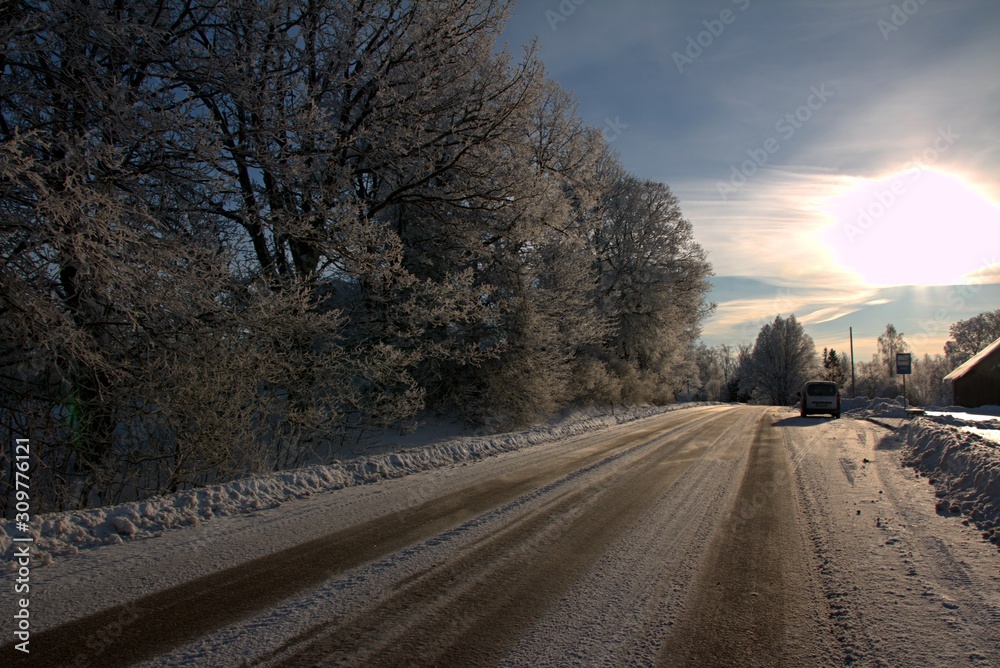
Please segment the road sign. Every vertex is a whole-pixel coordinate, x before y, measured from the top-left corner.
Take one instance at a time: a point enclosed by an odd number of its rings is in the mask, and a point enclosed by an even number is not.
[[[896,373],[902,375],[912,374],[911,353],[896,353]]]

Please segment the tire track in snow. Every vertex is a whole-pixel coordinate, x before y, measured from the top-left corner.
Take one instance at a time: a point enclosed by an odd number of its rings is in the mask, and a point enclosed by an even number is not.
[[[746,457],[746,437],[760,416],[748,410],[705,457],[694,465],[602,559],[590,573],[565,594],[559,604],[549,611],[500,663],[505,666],[562,666],[574,661],[591,666],[655,665],[661,647],[681,611],[682,604],[721,516],[732,503]]]
[[[799,516],[784,430],[773,421],[775,413],[769,410],[758,423],[735,504],[723,526],[728,530],[717,532],[686,608],[690,611],[678,622],[659,658],[659,665],[740,666],[778,665],[783,666],[809,665],[827,661],[829,651],[815,604],[819,591],[811,576],[813,562]]]
[[[923,594],[930,598],[939,599],[942,606],[949,614],[961,617],[964,630],[973,626],[977,631],[975,635],[988,639],[984,650],[992,661],[1000,663],[1000,597],[996,592],[996,580],[992,583],[985,581],[954,556],[953,551],[940,537],[930,532],[915,517],[913,522],[907,524],[911,534],[892,539],[900,555],[910,561],[915,552],[922,557],[919,570],[914,569],[915,577],[926,586]],[[879,482],[896,513],[908,519],[913,515],[904,511],[908,504],[897,484],[890,467],[882,465],[877,468]],[[955,596],[955,588],[962,590],[961,604]],[[992,602],[984,592],[993,592]],[[938,590],[947,590],[946,594],[939,594]]]
[[[33,635],[32,665],[39,666],[59,666],[72,664],[95,637],[105,637],[100,659],[103,666],[123,666],[153,657],[271,607],[302,592],[307,591],[349,569],[425,540],[531,491],[622,452],[640,447],[659,435],[693,427],[708,416],[721,413],[719,407],[670,413],[635,424],[626,434],[572,451],[536,466],[445,495],[410,508],[263,556],[232,568],[195,579]],[[113,638],[107,634],[107,628],[115,628]]]
[[[842,664],[851,665],[863,657],[870,656],[876,652],[877,642],[868,632],[868,627],[860,616],[844,581],[839,551],[830,539],[831,527],[835,525],[830,512],[830,497],[826,490],[821,471],[815,467],[815,460],[808,455],[821,445],[813,438],[806,442],[801,438],[793,438],[790,444],[798,464],[794,470],[797,494],[813,547],[813,554],[827,607],[828,630],[838,645]],[[867,432],[858,431],[856,436],[860,444],[865,445]],[[841,458],[836,457],[836,466],[843,471]]]
[[[345,660],[352,663],[390,665],[482,665],[497,662],[532,628],[534,621],[544,615],[599,563],[603,558],[691,468],[702,461],[715,443],[745,417],[741,412],[733,411],[707,419],[682,433],[660,436],[630,457],[598,467],[525,508],[522,514],[504,518],[502,526],[459,549],[446,561],[395,584],[393,592],[372,607],[349,619],[336,619],[308,630],[260,661],[264,665],[329,665]]]

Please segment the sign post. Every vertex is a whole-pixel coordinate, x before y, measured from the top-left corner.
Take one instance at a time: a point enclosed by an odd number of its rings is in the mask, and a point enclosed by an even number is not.
[[[896,353],[896,373],[903,376],[903,388],[904,410],[907,406],[906,391],[906,375],[911,374],[912,372],[912,358],[910,353]]]

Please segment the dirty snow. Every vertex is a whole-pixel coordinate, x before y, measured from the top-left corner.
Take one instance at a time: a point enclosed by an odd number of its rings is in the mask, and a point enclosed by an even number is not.
[[[954,479],[954,499],[986,510],[989,485],[996,489],[996,469],[982,440],[927,418],[893,418],[890,403],[857,405],[861,419],[826,420],[799,418],[795,411],[775,415],[784,426],[803,516],[803,537],[814,549],[814,566],[809,575],[824,594],[816,623],[828,631],[843,654],[826,665],[1000,665],[1000,555],[962,515],[936,511],[935,488],[926,483]],[[162,538],[146,541],[140,503],[103,510],[104,531],[113,532],[123,544],[107,549],[83,549],[38,571],[32,589],[38,631],[222,570],[505,474],[586,445],[595,435],[560,440],[560,434],[602,429],[601,439],[629,433],[631,416],[588,417],[518,434],[456,441],[400,453],[361,458],[330,467],[315,467],[219,487],[222,503],[241,493],[247,506],[258,505],[260,510],[216,515],[178,532],[164,526]],[[496,532],[509,508],[504,506],[440,538],[364,566],[243,623],[230,626],[147,664],[239,665],[302,624],[315,624],[319,613],[355,612],[392,591],[390,584],[435,567],[456,548]],[[609,557],[609,569],[596,569],[580,599],[569,599],[553,613],[554,638],[542,635],[545,642],[577,647],[573,621],[597,619],[574,612],[589,595],[601,605],[618,602],[626,609],[616,620],[624,629],[635,623],[633,602],[644,578],[672,577],[664,600],[679,601],[693,576],[706,535],[686,536],[694,526],[709,532],[717,523],[692,521],[697,514],[726,508],[726,499],[705,497],[709,489],[731,489],[735,478],[720,479],[710,471],[706,478],[685,477],[673,491],[673,501],[651,515],[658,524],[641,523]],[[180,494],[149,502],[151,509],[180,516],[184,498],[199,498]],[[293,476],[315,481],[314,490],[283,498],[281,490]],[[931,453],[912,465],[934,472],[918,477],[900,461],[916,452]],[[346,487],[335,493],[321,494],[323,477],[335,478]],[[425,462],[426,472],[412,474],[392,462]],[[77,527],[76,513],[44,518]],[[670,554],[647,549],[646,539],[670,547]],[[559,486],[523,503],[543,503]],[[972,489],[987,489],[987,496],[961,497]],[[562,652],[560,666],[580,658]],[[276,491],[267,498],[248,485]],[[234,641],[240,637],[259,644],[249,648]],[[394,478],[377,484],[362,484],[380,476]],[[125,510],[133,505],[140,511],[138,521]],[[0,633],[11,625],[0,619]],[[975,454],[963,445],[978,445]]]

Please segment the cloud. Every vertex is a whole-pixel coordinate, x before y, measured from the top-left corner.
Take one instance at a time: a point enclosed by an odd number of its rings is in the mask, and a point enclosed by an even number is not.
[[[799,168],[775,166],[759,170],[729,201],[720,200],[714,184],[682,181],[674,187],[686,217],[692,221],[698,241],[706,248],[717,274],[781,277],[788,283],[798,285],[847,285],[854,289],[860,287],[858,278],[840,265],[821,236],[830,225],[830,219],[822,209],[823,200],[842,186],[843,177]]]
[[[703,336],[705,340],[731,343],[752,342],[761,327],[778,315],[786,316],[794,314],[805,325],[818,325],[832,322],[859,310],[876,294],[870,290],[849,291],[836,284],[810,284],[782,285],[783,279],[767,279],[744,277],[718,277],[711,279],[715,288],[709,297],[717,302],[716,312],[703,325]],[[737,297],[741,285],[754,296],[748,298]]]
[[[847,308],[846,307],[829,307],[817,310],[803,316],[797,319],[804,325],[821,324],[831,322],[856,312],[861,309],[858,307],[851,307]]]
[[[706,342],[752,341],[764,318],[795,312],[819,344],[841,346],[851,325],[863,350],[889,321],[917,336],[927,352],[938,353],[950,323],[996,307],[1000,300],[1000,248],[988,246],[992,228],[986,224],[946,242],[983,256],[960,268],[965,282],[983,288],[970,296],[948,287],[875,289],[864,281],[865,268],[850,260],[827,233],[846,234],[829,209],[830,201],[865,183],[875,184],[904,170],[914,158],[925,160],[943,130],[961,135],[928,166],[953,176],[991,202],[1000,203],[1000,126],[996,122],[1000,84],[991,67],[1000,60],[1000,4],[992,0],[970,0],[960,3],[924,2],[888,35],[880,26],[901,2],[858,0],[780,0],[751,3],[680,73],[672,55],[732,3],[665,3],[649,0],[572,2],[577,9],[552,31],[545,12],[559,8],[559,0],[545,0],[516,8],[509,40],[518,45],[538,34],[542,57],[553,77],[579,97],[581,115],[597,128],[616,118],[629,126],[613,144],[627,170],[670,185],[715,269],[717,311],[704,327]],[[926,282],[934,251],[946,246],[940,237],[958,228],[944,195],[940,226],[920,233],[920,243],[909,248],[913,271],[905,280]],[[775,125],[806,103],[813,87],[824,87],[833,94],[787,137]],[[731,182],[735,168],[746,180],[723,200],[717,184]],[[891,255],[892,246],[870,236],[872,256]],[[765,164],[740,170],[773,139]],[[916,238],[901,226],[892,233]]]
[[[974,284],[1000,284],[1000,263],[993,263],[971,272],[967,276],[968,282]]]
[[[851,291],[835,286],[787,286],[766,279],[742,277],[715,277],[711,280],[717,289],[709,296],[719,302],[717,312],[704,323],[702,339],[711,346],[717,343],[752,343],[761,327],[778,315],[795,314],[820,349],[824,347],[847,350],[848,330],[853,327],[857,359],[866,359],[875,351],[874,342],[887,323],[892,323],[902,332],[917,354],[940,354],[953,323],[996,308],[1000,300],[1000,281],[951,286],[899,287]],[[753,298],[741,299],[737,287],[744,283]]]

